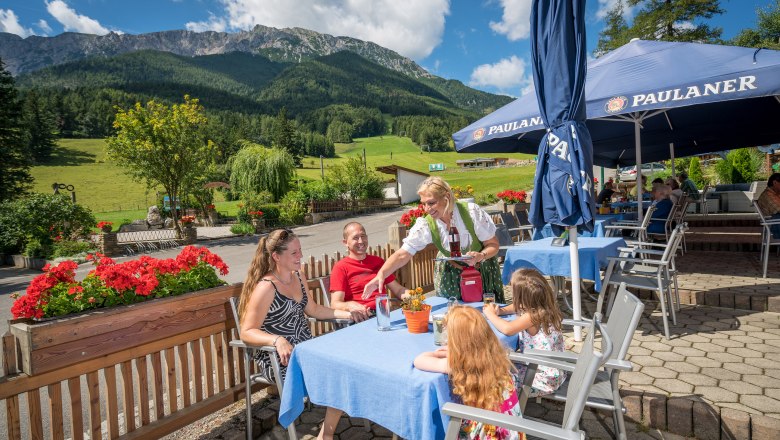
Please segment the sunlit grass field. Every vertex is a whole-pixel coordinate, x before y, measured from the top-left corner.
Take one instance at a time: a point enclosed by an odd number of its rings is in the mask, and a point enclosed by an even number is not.
[[[144,183],[135,182],[119,167],[107,159],[104,139],[62,139],[48,164],[33,167],[31,173],[35,179],[34,191],[48,193],[52,191],[51,185],[56,182],[74,185],[77,202],[90,208],[99,220],[113,221],[116,226],[126,219],[145,218],[147,207],[157,203],[156,189],[147,190]],[[445,171],[432,173],[440,175],[453,185],[473,185],[476,195],[499,192],[504,189],[527,189],[531,187],[534,170],[533,166],[503,168],[484,170],[459,170],[455,161],[470,158],[496,156],[491,154],[462,154],[453,152],[439,153],[420,152],[419,148],[407,138],[391,136],[356,139],[352,144],[336,144],[337,158],[323,160],[326,174],[332,165],[343,162],[349,157],[362,156],[364,149],[368,166],[372,168],[392,164],[427,173],[429,164],[440,163],[445,164]],[[303,168],[296,171],[301,179],[313,180],[321,178],[320,158],[304,157]],[[217,192],[217,210],[228,215],[235,215],[238,202],[225,202]],[[516,159],[528,159],[533,156],[522,154],[502,154],[501,156]]]

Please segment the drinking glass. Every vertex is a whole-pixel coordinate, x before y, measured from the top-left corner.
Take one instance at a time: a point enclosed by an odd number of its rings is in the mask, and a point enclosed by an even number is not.
[[[438,346],[445,345],[447,344],[447,338],[446,327],[444,326],[444,322],[445,314],[436,314],[432,316],[433,328],[434,340],[434,344]]]
[[[483,300],[484,306],[489,306],[495,303],[495,294],[491,292],[487,292],[483,293]]]
[[[389,296],[386,294],[381,294],[376,297],[376,307],[377,329],[380,331],[386,331],[390,330],[390,305],[391,307]]]

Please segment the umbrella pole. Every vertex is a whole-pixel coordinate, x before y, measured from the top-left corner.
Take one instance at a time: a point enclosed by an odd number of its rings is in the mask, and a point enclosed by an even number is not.
[[[582,319],[581,304],[581,283],[579,263],[578,244],[578,235],[576,227],[569,227],[569,244],[571,273],[572,301],[573,319],[577,321]],[[574,325],[574,337],[577,342],[582,341],[582,327]]]
[[[643,219],[643,192],[641,166],[642,168],[641,149],[641,119],[634,119],[635,131],[635,144],[636,166],[637,174],[636,178],[637,190],[637,220],[641,223]]]

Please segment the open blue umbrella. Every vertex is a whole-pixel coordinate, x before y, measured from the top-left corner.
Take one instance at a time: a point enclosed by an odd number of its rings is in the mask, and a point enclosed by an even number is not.
[[[531,12],[531,48],[534,80],[540,117],[547,130],[539,145],[534,191],[532,196],[529,219],[539,229],[549,222],[558,233],[564,227],[569,227],[574,320],[581,320],[579,260],[577,241],[577,226],[592,232],[594,224],[594,204],[592,187],[593,153],[591,138],[586,125],[585,92],[586,71],[585,0],[566,0],[560,1],[534,0]],[[578,326],[575,330],[575,339],[581,340],[581,330]]]

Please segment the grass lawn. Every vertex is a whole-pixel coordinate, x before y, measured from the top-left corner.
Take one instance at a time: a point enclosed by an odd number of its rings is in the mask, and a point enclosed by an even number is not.
[[[35,179],[34,191],[49,193],[53,182],[74,185],[77,202],[90,208],[99,220],[111,221],[118,226],[123,220],[145,218],[147,207],[156,203],[156,190],[147,191],[145,184],[134,182],[115,164],[107,160],[104,139],[61,139],[48,164],[32,167],[31,173]],[[481,170],[459,170],[454,161],[468,158],[496,156],[491,154],[463,154],[452,152],[437,153],[423,152],[409,139],[395,136],[382,136],[357,139],[351,144],[336,144],[337,158],[323,160],[326,172],[333,165],[344,161],[349,157],[362,156],[364,148],[368,165],[372,168],[392,164],[423,172],[428,173],[428,164],[441,163],[445,164],[445,172],[436,172],[453,185],[473,185],[476,195],[499,192],[504,189],[530,189],[535,168],[531,166]],[[304,168],[297,170],[299,177],[312,180],[321,178],[319,158],[306,157],[302,160]],[[221,194],[217,193],[216,207],[219,212],[228,215],[236,215],[238,201],[229,202],[221,200]],[[530,159],[532,155],[520,154],[503,154],[500,156],[516,159]]]

